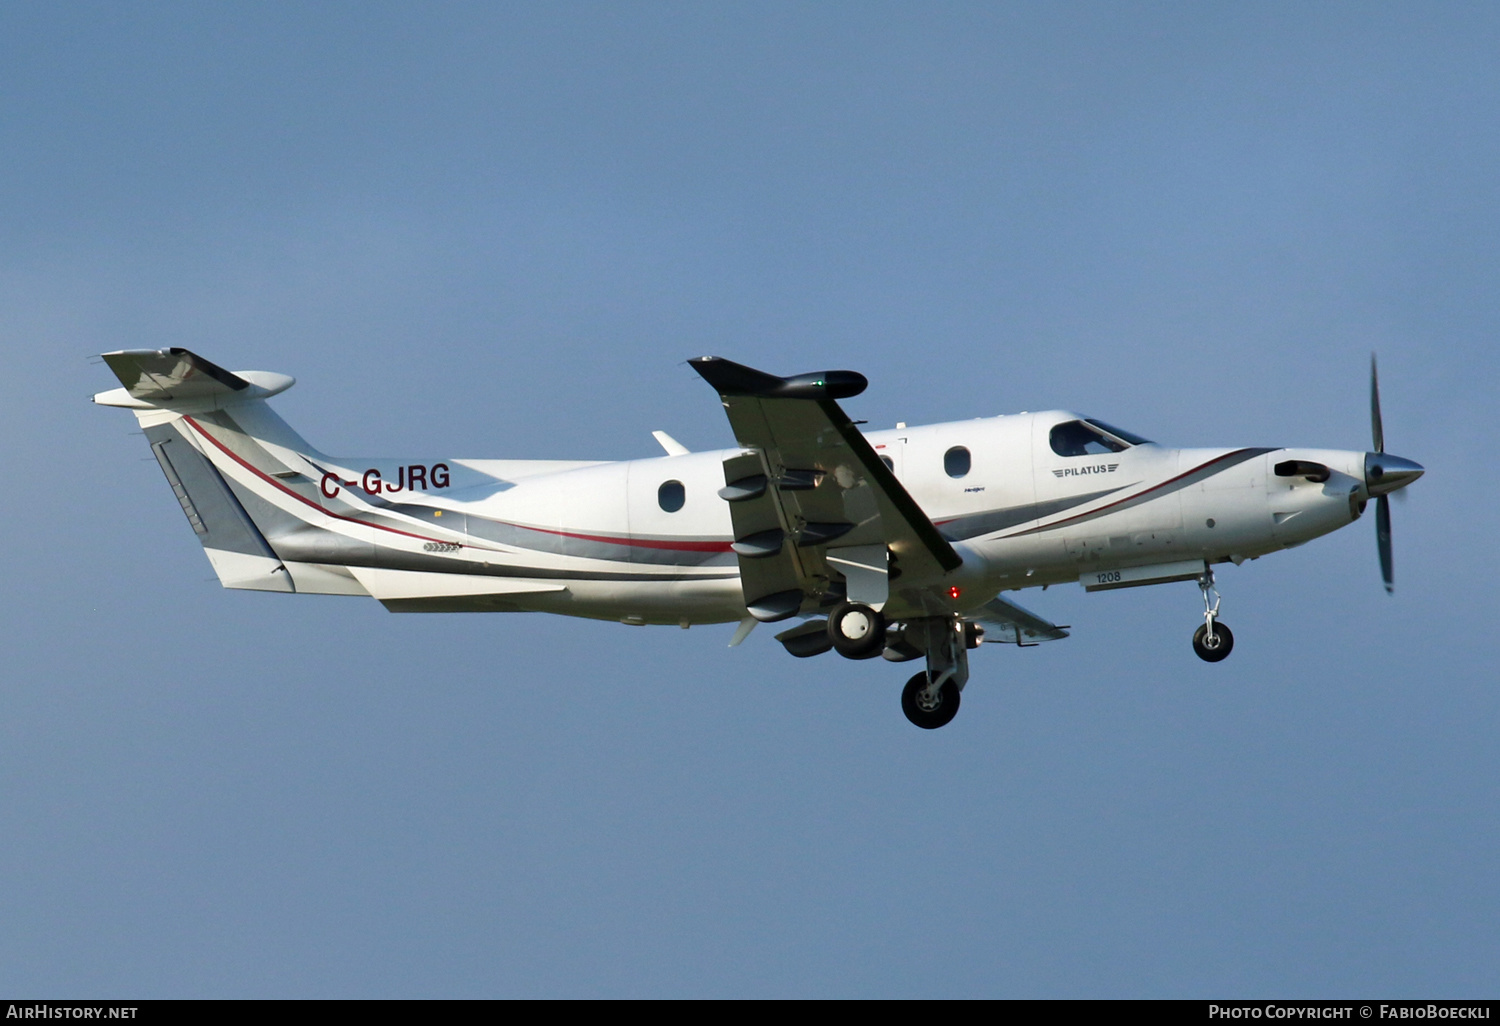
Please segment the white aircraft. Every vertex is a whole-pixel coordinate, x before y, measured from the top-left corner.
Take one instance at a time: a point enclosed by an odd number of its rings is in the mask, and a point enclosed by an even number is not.
[[[740,623],[730,644],[738,645],[757,623],[803,619],[776,638],[798,658],[836,651],[849,659],[926,660],[902,691],[902,710],[918,727],[937,728],[952,720],[969,674],[967,653],[982,641],[1030,645],[1069,634],[1000,596],[1006,591],[1078,581],[1089,591],[1196,580],[1205,606],[1192,646],[1202,659],[1215,663],[1230,654],[1234,636],[1221,620],[1212,567],[1293,547],[1353,522],[1375,498],[1379,558],[1387,591],[1393,584],[1388,495],[1422,476],[1421,465],[1385,453],[1375,367],[1372,359],[1373,452],[1270,448],[1171,449],[1092,418],[1058,410],[863,433],[838,404],[864,390],[867,379],[850,370],[779,377],[712,356],[689,361],[721,398],[739,447],[693,454],[662,432],[655,433],[667,456],[622,462],[328,457],[309,446],[264,401],[294,384],[292,377],[266,372],[229,372],[184,349],[114,351],[102,356],[124,386],[94,396],[94,403],[131,409],[224,587],[280,592],[372,596],[396,612],[539,611],[641,624]]]

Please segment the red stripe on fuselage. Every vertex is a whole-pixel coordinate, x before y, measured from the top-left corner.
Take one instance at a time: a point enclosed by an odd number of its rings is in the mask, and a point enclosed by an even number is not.
[[[299,494],[247,462],[225,446],[189,416],[183,416],[185,420],[201,435],[241,466],[290,497],[330,517],[367,527],[421,540],[452,544],[451,540],[417,534],[335,513]],[[731,552],[730,542],[716,541],[678,541],[592,535],[513,524],[507,524],[520,529],[595,542],[653,549],[698,552]]]
[[[190,416],[182,417],[195,431],[208,440],[237,463],[267,483],[294,499],[330,517],[362,526],[384,531],[420,540],[452,544],[451,539],[441,539],[414,533],[383,525],[370,523],[330,511],[316,503],[297,493],[244,460],[205,430]]]
[[[601,543],[664,550],[699,552],[731,552],[731,544],[726,541],[685,541],[592,535],[520,525],[510,525],[537,532]]]
[[[1125,497],[1092,510],[1077,514],[1059,521],[1018,532],[1017,535],[1032,533],[1053,529],[1075,521],[1092,517],[1110,510],[1125,503],[1134,503],[1176,482],[1199,472],[1215,464],[1250,451],[1242,448],[1211,459],[1200,465],[1134,495]]]

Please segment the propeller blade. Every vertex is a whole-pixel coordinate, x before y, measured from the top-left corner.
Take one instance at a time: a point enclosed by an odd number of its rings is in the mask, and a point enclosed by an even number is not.
[[[1383,421],[1381,412],[1377,369],[1375,353],[1372,353],[1371,364],[1371,408],[1373,451],[1380,453],[1385,452],[1383,428]]]
[[[1389,496],[1383,494],[1377,498],[1376,518],[1377,541],[1383,581],[1388,594],[1393,592],[1393,564]]]

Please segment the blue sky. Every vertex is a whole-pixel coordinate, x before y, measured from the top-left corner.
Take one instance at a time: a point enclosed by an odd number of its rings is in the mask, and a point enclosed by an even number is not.
[[[1493,995],[1500,980],[1494,595],[1498,490],[1489,467],[1500,314],[1500,16],[1491,5],[1273,4],[6,5],[0,5],[0,344],[10,365],[0,500],[8,646],[0,718],[0,992],[77,996],[956,996]],[[128,417],[85,401],[113,381],[91,353],[170,345],[300,378],[276,408],[327,452],[570,458],[649,457],[659,427],[696,449],[730,444],[718,403],[682,360],[711,352],[784,373],[850,366],[873,382],[848,408],[874,425],[1073,407],[1170,444],[1367,446],[1367,354],[1380,352],[1388,447],[1430,469],[1395,512],[1397,595],[1382,593],[1371,522],[1219,575],[1236,654],[1210,667],[1188,648],[1200,608],[1191,584],[1089,596],[1072,587],[1017,597],[1075,632],[1067,643],[980,652],[959,719],[929,734],[899,714],[900,668],[788,658],[765,632],[729,651],[729,628],[639,628],[529,616],[392,616],[372,602],[222,591]]]

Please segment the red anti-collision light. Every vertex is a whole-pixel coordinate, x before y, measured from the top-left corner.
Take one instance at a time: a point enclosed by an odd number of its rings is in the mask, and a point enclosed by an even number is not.
[[[957,586],[951,586],[948,590],[950,598],[956,599],[960,597],[961,593],[961,589]]]

